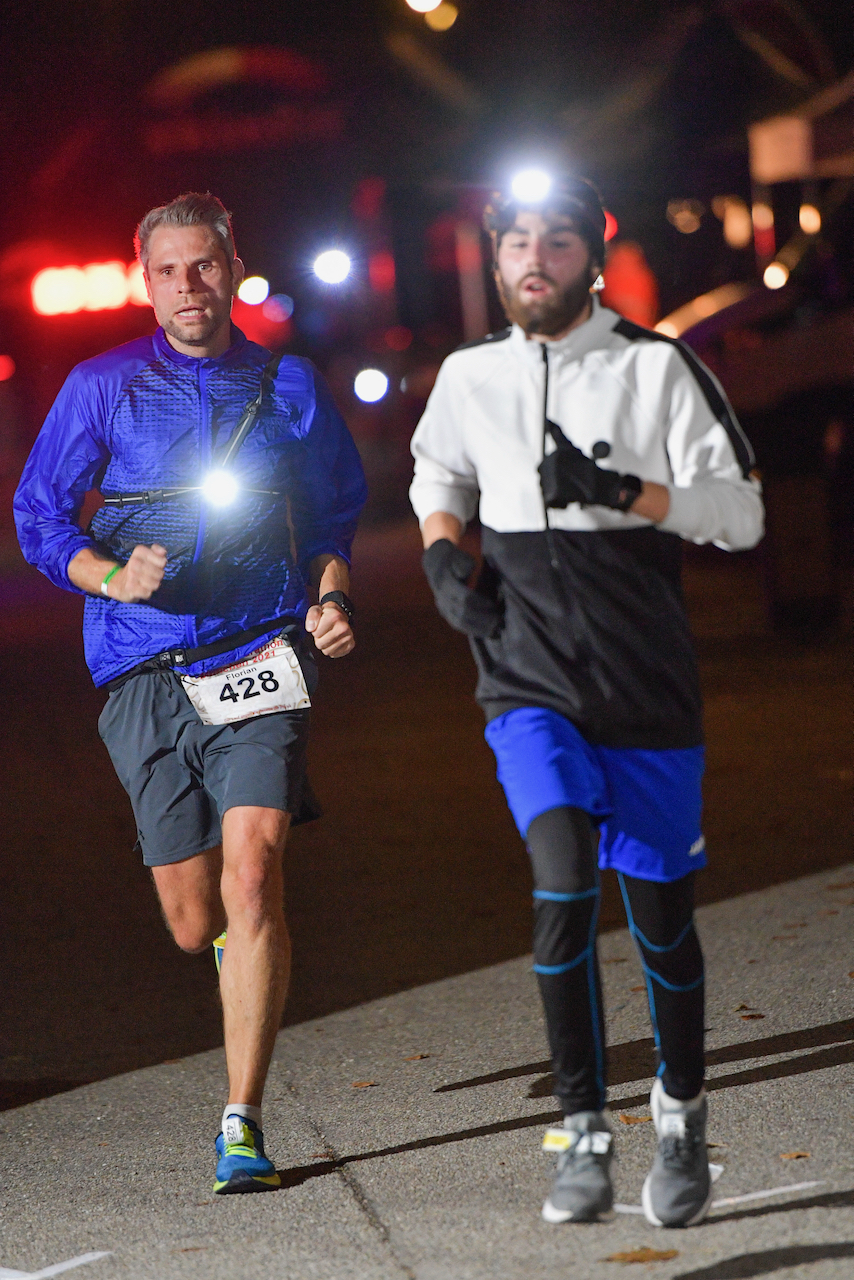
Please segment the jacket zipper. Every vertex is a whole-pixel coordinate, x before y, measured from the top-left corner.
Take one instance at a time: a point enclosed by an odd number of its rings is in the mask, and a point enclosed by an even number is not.
[[[200,423],[200,456],[202,477],[210,469],[211,447],[209,405],[207,395],[207,371],[203,360],[199,360],[198,379]],[[194,566],[200,562],[202,554],[206,528],[206,510],[203,498],[199,498],[199,518],[197,538],[192,561]],[[198,643],[198,635],[195,615],[188,615],[188,647],[196,647]]]

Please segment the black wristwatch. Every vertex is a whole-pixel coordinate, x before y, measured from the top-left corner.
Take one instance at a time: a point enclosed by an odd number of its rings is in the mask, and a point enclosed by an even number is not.
[[[335,590],[326,593],[318,602],[321,607],[327,603],[333,603],[341,609],[347,617],[348,621],[352,621],[355,610],[353,603],[343,591],[339,590]]]

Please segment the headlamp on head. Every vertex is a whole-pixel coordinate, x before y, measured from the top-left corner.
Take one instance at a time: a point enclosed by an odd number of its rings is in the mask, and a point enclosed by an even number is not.
[[[567,176],[554,177],[542,170],[526,169],[516,174],[510,184],[509,190],[494,192],[484,212],[483,226],[491,236],[496,253],[502,237],[514,226],[519,211],[527,209],[562,214],[573,222],[574,228],[587,244],[594,263],[601,267],[604,263],[606,218],[600,197],[593,184],[584,179]]]
[[[550,192],[552,187],[552,178],[547,172],[534,168],[523,170],[516,174],[511,181],[510,188],[513,198],[522,206],[543,204]]]

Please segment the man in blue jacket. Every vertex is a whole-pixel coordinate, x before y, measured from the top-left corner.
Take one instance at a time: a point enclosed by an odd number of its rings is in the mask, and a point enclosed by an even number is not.
[[[357,450],[320,376],[310,363],[288,355],[277,361],[230,324],[231,303],[245,273],[235,250],[228,212],[214,196],[189,193],[149,212],[137,228],[136,245],[156,318],[157,332],[82,363],[70,372],[26,463],[14,504],[23,555],[60,587],[85,594],[84,645],[94,682],[110,691],[98,727],[134,809],[142,855],[152,873],[166,920],[180,948],[195,954],[214,943],[220,974],[230,1095],[217,1140],[216,1192],[272,1190],[280,1179],[264,1153],[261,1108],[263,1088],[287,993],[290,951],[284,914],[282,856],[289,824],[318,816],[304,773],[310,699],[317,678],[310,644],[330,658],[345,656],[354,646],[348,570],[351,543],[367,491]],[[85,532],[77,523],[85,493],[97,486],[105,501]],[[307,602],[310,587],[318,588],[318,604]]]

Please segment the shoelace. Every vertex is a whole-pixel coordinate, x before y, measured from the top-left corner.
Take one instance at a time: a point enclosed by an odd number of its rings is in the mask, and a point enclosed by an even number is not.
[[[683,1136],[666,1136],[661,1140],[660,1147],[663,1162],[668,1165],[688,1166],[694,1162],[700,1141],[695,1133],[688,1132]]]

